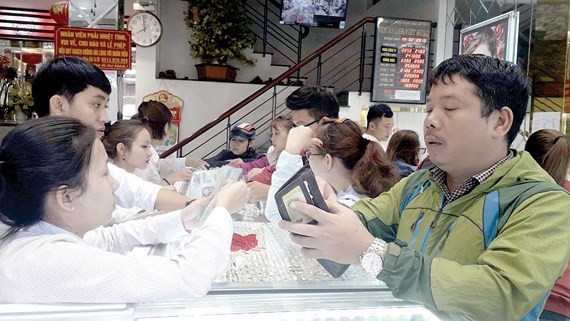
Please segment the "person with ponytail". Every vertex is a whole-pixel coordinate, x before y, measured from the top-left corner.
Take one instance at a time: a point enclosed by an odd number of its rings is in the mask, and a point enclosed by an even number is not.
[[[362,129],[356,122],[346,119],[330,119],[325,117],[321,121],[316,133],[316,139],[307,153],[310,166],[314,173],[322,178],[333,187],[337,194],[337,201],[351,207],[357,200],[367,197],[376,197],[383,192],[388,191],[399,179],[398,172],[382,150],[381,146],[363,137]]]
[[[558,185],[562,186],[568,191],[570,191],[570,184],[568,180],[568,172],[570,164],[570,140],[561,132],[550,129],[543,129],[535,132],[529,136],[525,148],[542,168],[555,180]],[[550,293],[540,319],[542,321],[566,321],[570,320],[570,266],[566,268],[563,275],[555,284]]]
[[[167,158],[161,159],[155,147],[163,145],[168,137],[168,132],[172,122],[173,116],[167,106],[158,101],[150,100],[141,103],[138,108],[138,112],[131,118],[136,119],[143,120],[150,131],[151,135],[151,147],[150,149],[152,153],[151,160],[148,167],[144,170],[136,169],[134,174],[146,180],[156,184],[167,185],[171,185],[180,180],[189,180],[192,176],[192,171],[186,167],[203,170],[207,168],[208,164],[201,160],[188,157],[180,158]]]
[[[152,155],[150,147],[151,140],[150,133],[141,120],[119,120],[112,125],[107,133],[103,136],[102,141],[110,161],[114,164],[132,174],[136,169],[145,170],[149,163]]]

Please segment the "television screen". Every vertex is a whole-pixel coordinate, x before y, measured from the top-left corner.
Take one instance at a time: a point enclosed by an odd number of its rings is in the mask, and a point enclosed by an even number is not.
[[[282,3],[280,24],[291,24],[316,27],[344,28],[347,8],[347,0],[283,0]]]

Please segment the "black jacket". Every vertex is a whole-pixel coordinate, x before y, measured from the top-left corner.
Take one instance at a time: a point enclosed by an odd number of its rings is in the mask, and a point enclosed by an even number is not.
[[[228,160],[236,159],[237,158],[241,158],[244,162],[248,162],[256,160],[264,156],[259,154],[253,149],[249,148],[245,153],[239,156],[235,155],[234,153],[229,150],[224,150],[215,156],[204,160],[209,164],[210,168],[219,167],[227,164]]]

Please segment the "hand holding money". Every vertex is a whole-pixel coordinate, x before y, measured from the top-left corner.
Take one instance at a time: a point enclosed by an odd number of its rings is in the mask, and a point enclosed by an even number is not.
[[[205,209],[213,198],[213,196],[209,196],[211,197],[206,197],[198,199],[193,201],[181,211],[181,214],[184,227],[187,231],[189,231],[200,226],[200,218],[203,213]]]
[[[266,201],[267,199],[268,192],[271,186],[255,181],[251,182],[250,181],[247,185],[250,193],[251,199],[255,201]]]
[[[248,187],[244,181],[240,181],[233,183],[229,183],[221,187],[219,191],[216,196],[215,205],[223,207],[228,210],[229,213],[233,213],[239,210],[249,201],[250,197]]]

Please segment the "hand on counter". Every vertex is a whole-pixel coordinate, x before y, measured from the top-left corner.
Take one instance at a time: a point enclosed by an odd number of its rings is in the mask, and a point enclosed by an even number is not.
[[[185,161],[185,164],[187,167],[191,167],[200,170],[207,170],[209,166],[208,163],[203,160],[199,159],[195,159],[188,157],[187,157]]]
[[[228,160],[227,164],[232,165],[234,165],[243,164],[244,162],[241,158],[238,158],[234,159]]]
[[[191,180],[192,176],[192,172],[191,170],[186,168],[182,168],[171,174],[166,177],[167,181],[173,183],[177,181],[186,181]]]

